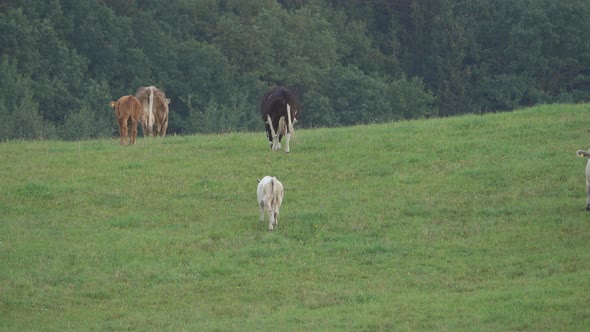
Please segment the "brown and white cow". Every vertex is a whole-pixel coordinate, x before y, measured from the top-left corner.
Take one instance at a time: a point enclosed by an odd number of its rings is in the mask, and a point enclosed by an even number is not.
[[[138,123],[140,119],[140,110],[141,106],[139,101],[133,95],[127,95],[121,97],[117,102],[111,101],[110,105],[114,108],[117,121],[119,126],[120,136],[120,144],[122,145],[135,144],[136,140]],[[129,144],[127,137],[130,129]]]
[[[269,231],[273,230],[274,226],[278,226],[279,209],[282,203],[284,192],[283,184],[275,178],[277,177],[265,176],[263,179],[259,180],[257,191],[258,203],[260,211],[260,221],[264,222],[264,214],[265,210],[268,211],[269,217]]]
[[[141,102],[141,120],[144,137],[151,136],[165,136],[168,125],[169,109],[168,105],[170,102],[163,91],[153,86],[141,87],[137,89],[135,97]]]
[[[277,150],[281,148],[281,138],[286,135],[285,150],[286,154],[290,152],[289,144],[291,136],[294,135],[293,125],[297,122],[300,110],[300,103],[298,97],[293,91],[285,87],[279,86],[271,89],[262,96],[261,103],[261,114],[264,122],[269,143],[272,150]]]

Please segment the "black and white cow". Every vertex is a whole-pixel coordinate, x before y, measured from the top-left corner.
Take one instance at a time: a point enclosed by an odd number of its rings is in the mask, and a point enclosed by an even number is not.
[[[271,89],[262,96],[261,103],[261,112],[262,118],[265,124],[268,141],[272,150],[277,150],[281,148],[281,138],[286,135],[285,150],[286,154],[290,152],[289,145],[291,135],[294,135],[293,125],[297,122],[300,110],[300,103],[296,94],[291,90],[285,87],[279,86]]]

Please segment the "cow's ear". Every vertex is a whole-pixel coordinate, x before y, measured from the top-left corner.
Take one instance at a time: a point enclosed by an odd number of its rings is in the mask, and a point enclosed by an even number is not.
[[[259,179],[257,179],[258,184],[261,180]]]
[[[167,105],[168,104],[170,104],[171,100],[172,99],[166,98]]]
[[[110,107],[115,107],[116,103],[115,101],[111,101],[110,103]]]

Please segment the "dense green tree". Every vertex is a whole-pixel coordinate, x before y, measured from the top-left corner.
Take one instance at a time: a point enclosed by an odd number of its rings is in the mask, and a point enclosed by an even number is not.
[[[512,109],[544,102],[580,102],[590,100],[590,2],[583,0],[554,1],[548,0],[436,0],[425,2],[406,0],[253,0],[132,0],[8,0],[0,2],[0,82],[6,88],[0,91],[0,116],[11,119],[0,124],[0,139],[54,137],[77,139],[112,135],[116,133],[113,114],[108,102],[135,91],[140,86],[155,85],[164,89],[171,100],[170,133],[220,132],[263,129],[258,110],[260,96],[272,85],[286,85],[295,89],[301,97],[303,111],[299,126],[334,126]]]
[[[3,93],[0,96],[0,117],[2,120],[0,126],[0,140],[13,139],[13,138],[24,139],[50,138],[54,136],[54,131],[51,125],[46,123],[38,111],[38,103],[33,100],[33,83],[31,79],[18,73],[16,60],[11,60],[5,55],[0,63],[0,89]]]

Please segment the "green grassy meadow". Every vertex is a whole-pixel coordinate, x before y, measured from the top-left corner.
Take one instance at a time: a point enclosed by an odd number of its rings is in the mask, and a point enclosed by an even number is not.
[[[198,331],[305,330],[581,331],[590,327],[590,213],[585,211],[585,159],[575,157],[577,149],[590,149],[590,104],[574,105],[548,105],[513,112],[351,127],[298,130],[289,154],[270,151],[263,132],[139,139],[135,146],[119,146],[117,138],[75,142],[49,141],[13,141],[0,143],[0,331],[127,330]],[[260,224],[256,199],[257,178],[274,174],[286,187],[277,230],[269,233],[267,220]]]

